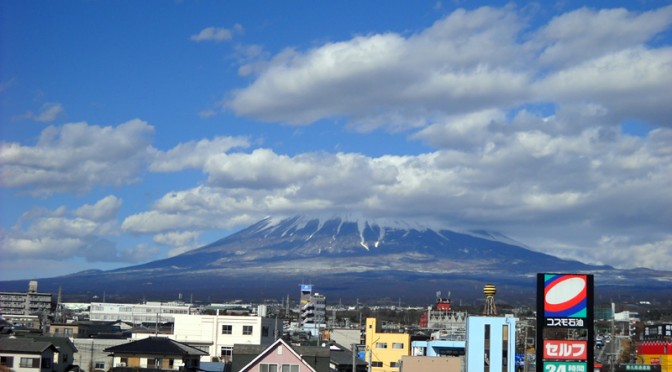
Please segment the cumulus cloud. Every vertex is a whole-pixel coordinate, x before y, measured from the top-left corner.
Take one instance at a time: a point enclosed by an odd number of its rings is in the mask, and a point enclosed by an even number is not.
[[[232,92],[225,105],[236,114],[266,121],[303,125],[331,118],[343,118],[366,139],[377,141],[375,129],[382,128],[406,135],[430,150],[406,154],[371,156],[353,152],[309,152],[286,154],[268,147],[257,147],[254,139],[224,136],[184,142],[163,152],[150,145],[153,127],[137,119],[111,128],[78,123],[46,128],[34,146],[4,141],[0,147],[0,185],[25,190],[35,195],[91,189],[95,185],[124,185],[135,181],[145,166],[156,176],[191,170],[201,171],[205,177],[191,184],[177,183],[149,206],[123,218],[121,225],[115,223],[122,201],[112,195],[76,208],[35,209],[26,213],[13,229],[3,233],[2,253],[32,256],[52,249],[60,255],[98,259],[104,253],[117,260],[147,259],[160,252],[158,247],[143,244],[120,250],[108,244],[118,232],[152,236],[154,244],[170,247],[170,256],[192,249],[205,230],[227,231],[253,223],[267,215],[356,212],[371,218],[431,219],[450,229],[497,229],[534,248],[560,256],[629,268],[641,266],[670,270],[672,213],[672,137],[669,87],[672,83],[672,56],[670,46],[653,46],[651,40],[671,26],[672,6],[641,14],[620,9],[604,11],[581,9],[556,17],[532,30],[514,7],[457,10],[422,31],[406,35],[391,32],[356,36],[349,40],[326,43],[305,51],[288,48],[269,58],[263,48],[239,49],[240,74],[253,78],[249,86]],[[633,136],[623,129],[624,120],[641,120],[651,129]],[[216,41],[217,29],[203,33],[202,40]]]
[[[241,34],[244,30],[241,24],[237,24],[231,29],[224,28],[218,27],[208,27],[203,29],[197,34],[191,36],[191,40],[197,42],[206,41],[221,42],[228,41],[232,39],[235,33]]]
[[[16,225],[0,234],[0,252],[6,257],[13,257],[18,260],[23,259],[42,259],[46,257],[56,260],[63,260],[75,258],[81,258],[91,262],[128,262],[126,257],[117,252],[116,243],[113,241],[120,231],[116,220],[122,201],[113,195],[109,195],[91,204],[86,204],[74,210],[61,207],[51,210],[41,208],[32,210],[24,213]]]
[[[662,125],[669,125],[670,107],[665,98],[671,79],[669,47],[654,48],[646,44],[672,25],[672,6],[644,13],[632,12],[624,9],[598,10],[584,8],[557,16],[540,28],[532,30],[514,6],[502,8],[483,7],[473,10],[458,9],[425,30],[406,36],[392,32],[355,37],[350,40],[327,43],[306,51],[288,49],[269,59],[249,86],[233,92],[225,107],[240,115],[271,122],[306,125],[325,118],[347,118],[352,126],[366,131],[381,127],[396,129],[422,127],[444,118],[492,109],[511,110],[526,104],[553,101],[558,107],[584,100],[603,106],[614,118],[612,125],[633,115],[642,120],[653,120]]]
[[[43,130],[36,144],[32,145],[24,145],[14,142],[0,142],[0,186],[17,189],[35,195],[49,195],[56,192],[86,192],[96,185],[123,185],[138,181],[138,174],[144,167],[149,153],[153,152],[149,142],[155,128],[140,120],[132,120],[114,127],[110,126],[103,127],[81,123],[72,123],[61,126],[49,126]]]
[[[208,177],[206,185],[166,194],[154,203],[151,210],[128,216],[121,226],[130,233],[157,234],[155,239],[167,240],[166,234],[176,230],[191,231],[226,230],[251,223],[266,215],[357,211],[374,218],[391,217],[439,220],[444,226],[462,229],[487,227],[508,232],[515,238],[553,254],[577,257],[624,267],[655,265],[648,267],[665,268],[667,263],[630,254],[607,255],[616,246],[624,252],[632,252],[629,245],[658,247],[652,254],[667,253],[669,236],[665,229],[672,224],[672,199],[667,190],[672,181],[672,152],[669,146],[672,130],[660,128],[643,137],[630,136],[609,125],[600,125],[601,112],[587,104],[580,108],[546,117],[522,111],[517,116],[507,117],[502,111],[492,110],[452,117],[418,132],[417,139],[432,143],[439,150],[417,155],[372,157],[350,153],[305,153],[292,156],[279,154],[269,149],[256,149],[248,153],[213,153],[201,164]],[[608,245],[600,243],[605,234],[626,234],[651,238],[636,242],[621,240]],[[590,253],[576,254],[578,248],[591,247]],[[577,126],[574,130],[564,131],[565,126]]]
[[[199,169],[203,167],[210,157],[217,154],[223,154],[233,149],[249,147],[249,143],[247,139],[238,137],[216,137],[211,140],[192,141],[180,144],[166,152],[156,151],[150,164],[149,169],[156,172],[173,172],[189,168]]]

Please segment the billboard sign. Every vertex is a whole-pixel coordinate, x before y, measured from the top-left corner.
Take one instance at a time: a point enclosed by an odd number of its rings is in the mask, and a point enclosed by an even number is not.
[[[588,365],[586,362],[543,362],[543,371],[546,372],[589,372]]]
[[[587,372],[589,363],[594,359],[594,341],[593,276],[588,274],[538,273],[537,278],[537,345],[542,345],[537,350],[536,356],[540,367],[545,372]],[[558,339],[558,333],[559,329],[573,329],[579,332],[567,332],[567,339]]]
[[[585,323],[588,313],[588,300],[589,284],[587,275],[571,274],[543,274],[543,312],[547,327],[580,328],[587,326]]]
[[[544,340],[543,348],[544,358],[546,360],[587,360],[587,342],[584,340]]]

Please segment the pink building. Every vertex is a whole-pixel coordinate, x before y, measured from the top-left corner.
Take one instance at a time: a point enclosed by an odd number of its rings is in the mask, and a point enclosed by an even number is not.
[[[307,356],[304,354],[300,354],[291,346],[282,339],[278,339],[272,344],[266,348],[257,355],[251,361],[237,371],[244,372],[320,372],[320,367],[314,367],[304,359]],[[319,348],[325,349],[327,358],[326,361],[328,364],[328,348]],[[236,345],[234,348],[234,363],[236,360]],[[310,357],[317,359],[318,355],[315,354]]]

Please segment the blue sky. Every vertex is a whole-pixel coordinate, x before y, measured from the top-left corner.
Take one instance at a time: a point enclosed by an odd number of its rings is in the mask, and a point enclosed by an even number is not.
[[[672,128],[672,7],[665,1],[524,2],[434,1],[235,2],[213,1],[0,1],[0,280],[50,277],[92,268],[111,269],[167,257],[213,242],[266,216],[351,214],[372,218],[411,219],[458,230],[483,229],[498,231],[543,252],[591,263],[672,270]]]

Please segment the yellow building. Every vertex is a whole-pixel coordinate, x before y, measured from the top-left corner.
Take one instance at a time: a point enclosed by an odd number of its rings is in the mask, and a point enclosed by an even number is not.
[[[410,335],[405,333],[386,333],[382,332],[376,318],[367,318],[366,325],[366,362],[372,364],[371,372],[398,372],[401,362],[402,356],[406,356],[410,355],[411,343]]]

